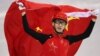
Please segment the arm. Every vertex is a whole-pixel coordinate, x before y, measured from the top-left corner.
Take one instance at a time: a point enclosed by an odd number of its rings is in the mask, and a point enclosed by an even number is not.
[[[35,31],[30,28],[29,27],[26,17],[26,15],[22,15],[22,19],[23,25],[25,32],[32,36],[34,38],[38,40],[43,44],[46,40],[50,38],[50,35],[46,35],[46,34],[39,33]]]
[[[95,23],[94,20],[91,20],[91,21],[88,27],[84,33],[76,36],[66,36],[65,39],[67,39],[70,43],[71,44],[78,41],[85,39],[89,37],[91,33]]]

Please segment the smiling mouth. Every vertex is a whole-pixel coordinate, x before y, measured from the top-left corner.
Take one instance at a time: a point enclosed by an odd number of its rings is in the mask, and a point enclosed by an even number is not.
[[[60,30],[62,28],[59,27],[58,29]]]

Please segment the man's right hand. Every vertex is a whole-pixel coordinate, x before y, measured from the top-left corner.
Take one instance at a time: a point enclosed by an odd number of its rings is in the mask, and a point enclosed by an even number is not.
[[[18,4],[18,9],[23,12],[21,13],[23,17],[26,13],[25,10],[26,8],[22,2],[20,2],[16,1],[17,6]]]
[[[25,10],[26,8],[22,2],[16,2],[17,6],[18,4],[18,9],[21,10]]]
[[[24,10],[22,13],[22,15],[23,17],[26,13]]]

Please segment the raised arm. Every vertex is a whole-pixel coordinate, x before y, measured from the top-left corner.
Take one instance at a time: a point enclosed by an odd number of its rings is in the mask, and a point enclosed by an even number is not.
[[[78,41],[82,40],[89,37],[93,29],[95,23],[95,19],[92,19],[88,27],[84,33],[79,35],[73,36],[70,35],[65,37],[65,39],[67,39],[70,43],[71,44]]]
[[[27,18],[25,13],[24,16],[22,13],[22,21],[25,32],[32,36],[34,38],[40,41],[42,44],[45,43],[46,40],[50,38],[51,35],[50,35],[39,33],[31,29],[29,26],[26,18]]]

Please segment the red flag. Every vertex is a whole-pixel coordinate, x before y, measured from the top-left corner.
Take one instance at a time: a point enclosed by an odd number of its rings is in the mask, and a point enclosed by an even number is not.
[[[18,9],[18,5],[14,2],[9,9],[6,15],[5,20],[4,29],[5,27],[5,33],[7,41],[10,54],[10,56],[41,56],[41,53],[44,52],[46,51],[41,50],[43,49],[43,47],[40,43],[40,42],[35,39],[34,39],[30,36],[23,30],[22,21],[21,11],[19,10]],[[24,0],[21,2],[23,2],[27,10],[27,17],[29,25],[31,28],[39,32],[45,33],[47,34],[54,33],[54,31],[51,26],[52,26],[52,17],[54,17],[56,13],[60,12],[58,11],[67,12],[71,12],[76,11],[74,12],[81,11],[85,11],[80,9],[79,9],[75,7],[69,6],[59,6],[57,7],[53,5],[49,4],[41,4],[30,2]],[[67,33],[64,34],[74,35],[77,35],[84,32],[88,25],[90,21],[90,18],[85,19],[75,20],[69,21],[69,24]],[[70,46],[70,48],[68,52],[68,55],[70,56],[74,56],[74,55],[78,49],[80,45],[81,41],[79,42],[78,42]],[[55,40],[55,37],[52,41],[52,38],[49,42],[49,40],[45,43],[53,44],[50,42],[54,41],[56,46],[60,47],[60,49],[61,51],[65,51],[67,50],[69,49],[67,49],[69,45],[65,45],[67,46],[63,48],[63,44],[61,47],[58,40]],[[63,53],[63,56],[67,55],[67,53],[62,52],[58,52],[57,50],[59,49],[56,49],[56,52],[57,54],[51,52],[51,55],[52,56],[54,54],[55,56],[59,54],[60,54],[59,56],[61,56]],[[44,48],[47,50],[50,46],[48,48],[48,44],[46,44],[43,46],[47,48]],[[49,54],[50,52],[47,52],[45,54],[46,56],[50,56]],[[66,41],[63,43],[68,44],[68,42]],[[43,25],[45,24],[46,26]],[[65,48],[66,50],[64,50]]]

